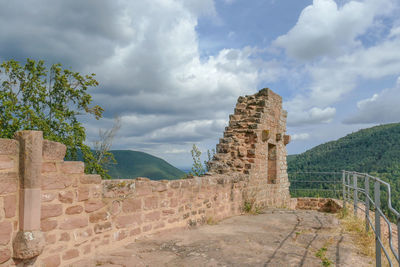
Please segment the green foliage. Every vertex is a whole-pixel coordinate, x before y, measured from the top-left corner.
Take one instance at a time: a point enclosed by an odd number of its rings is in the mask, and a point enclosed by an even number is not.
[[[22,130],[41,130],[45,139],[60,142],[67,146],[66,159],[77,160],[78,150],[82,151],[85,163],[85,171],[89,173],[99,173],[103,178],[107,177],[106,171],[97,162],[89,147],[84,144],[86,136],[85,129],[78,120],[78,116],[89,114],[98,119],[102,116],[103,109],[97,105],[90,106],[92,99],[87,92],[88,88],[97,86],[98,82],[94,78],[94,74],[82,76],[77,72],[62,68],[61,64],[54,64],[48,70],[43,61],[36,61],[28,59],[24,66],[13,60],[3,62],[0,66],[0,138],[12,138],[15,132]]]
[[[328,267],[332,265],[333,264],[332,261],[331,261],[326,257],[327,247],[323,247],[317,251],[315,255],[316,255],[316,257],[320,258],[322,262],[322,266]]]
[[[296,172],[328,172],[346,170],[368,173],[390,183],[392,190],[391,194],[393,207],[400,212],[400,123],[392,123],[361,130],[334,141],[323,144],[298,155],[293,155],[288,158],[288,171],[291,181],[295,175],[296,180],[330,180],[335,179],[340,183],[341,179],[340,174],[333,178],[328,175],[308,176],[305,174],[296,174]],[[329,193],[310,189],[333,189],[333,185],[337,187],[336,189],[341,190],[340,184],[304,183],[296,183],[297,187],[303,190],[296,196],[314,196],[318,194],[322,197]],[[382,207],[385,213],[392,217],[387,207],[387,201],[388,197],[386,188],[382,187]]]
[[[191,152],[193,163],[191,173],[194,176],[202,176],[205,174],[206,170],[203,165],[200,158],[201,156],[201,152],[195,144],[193,144]]]

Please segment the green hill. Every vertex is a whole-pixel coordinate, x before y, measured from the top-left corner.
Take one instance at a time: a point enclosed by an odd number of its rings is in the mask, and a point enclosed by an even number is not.
[[[317,183],[309,183],[304,181],[317,180],[322,180],[326,181],[335,179],[340,182],[341,175],[305,174],[301,172],[339,172],[343,170],[355,171],[370,174],[378,177],[390,183],[392,188],[392,198],[393,206],[400,211],[400,123],[393,123],[360,130],[356,132],[334,141],[319,145],[301,154],[288,156],[288,174],[292,184],[291,189],[294,196],[301,196],[302,194],[310,196],[326,196],[322,191],[319,192],[314,189],[332,189],[333,185]],[[336,189],[341,189],[341,185],[337,185]]]
[[[352,170],[360,172],[390,173],[400,169],[400,123],[387,124],[361,130],[334,141],[317,146],[301,154],[289,156],[288,165],[288,172],[303,171],[331,171]]]
[[[149,178],[153,180],[160,180],[164,179],[169,180],[178,179],[184,175],[185,173],[170,164],[164,160],[146,153],[142,152],[127,150],[113,150],[109,152],[112,152],[118,164],[112,164],[106,167],[109,171],[110,176],[114,179],[124,179],[140,177],[145,177]]]

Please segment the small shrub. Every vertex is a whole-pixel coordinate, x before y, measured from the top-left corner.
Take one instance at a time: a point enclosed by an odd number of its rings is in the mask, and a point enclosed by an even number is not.
[[[333,264],[331,260],[330,260],[326,257],[327,247],[325,246],[323,247],[316,252],[315,256],[321,259],[322,263],[322,264],[324,267],[328,267],[332,265]]]

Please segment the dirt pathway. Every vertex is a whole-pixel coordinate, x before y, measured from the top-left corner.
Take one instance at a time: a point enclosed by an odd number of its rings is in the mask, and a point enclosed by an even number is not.
[[[106,255],[98,255],[95,260],[90,261],[92,266],[228,266],[305,266],[372,266],[371,260],[360,254],[357,248],[353,245],[349,235],[342,233],[339,222],[334,215],[312,211],[267,210],[264,214],[239,216],[225,220],[215,225],[206,225],[195,229],[162,235],[136,241],[118,250],[111,252]]]

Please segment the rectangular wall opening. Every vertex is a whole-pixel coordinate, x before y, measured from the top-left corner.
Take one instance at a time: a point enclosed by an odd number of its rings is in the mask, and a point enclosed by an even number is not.
[[[277,178],[277,152],[276,145],[268,143],[268,178],[267,180],[268,184],[276,184]]]

